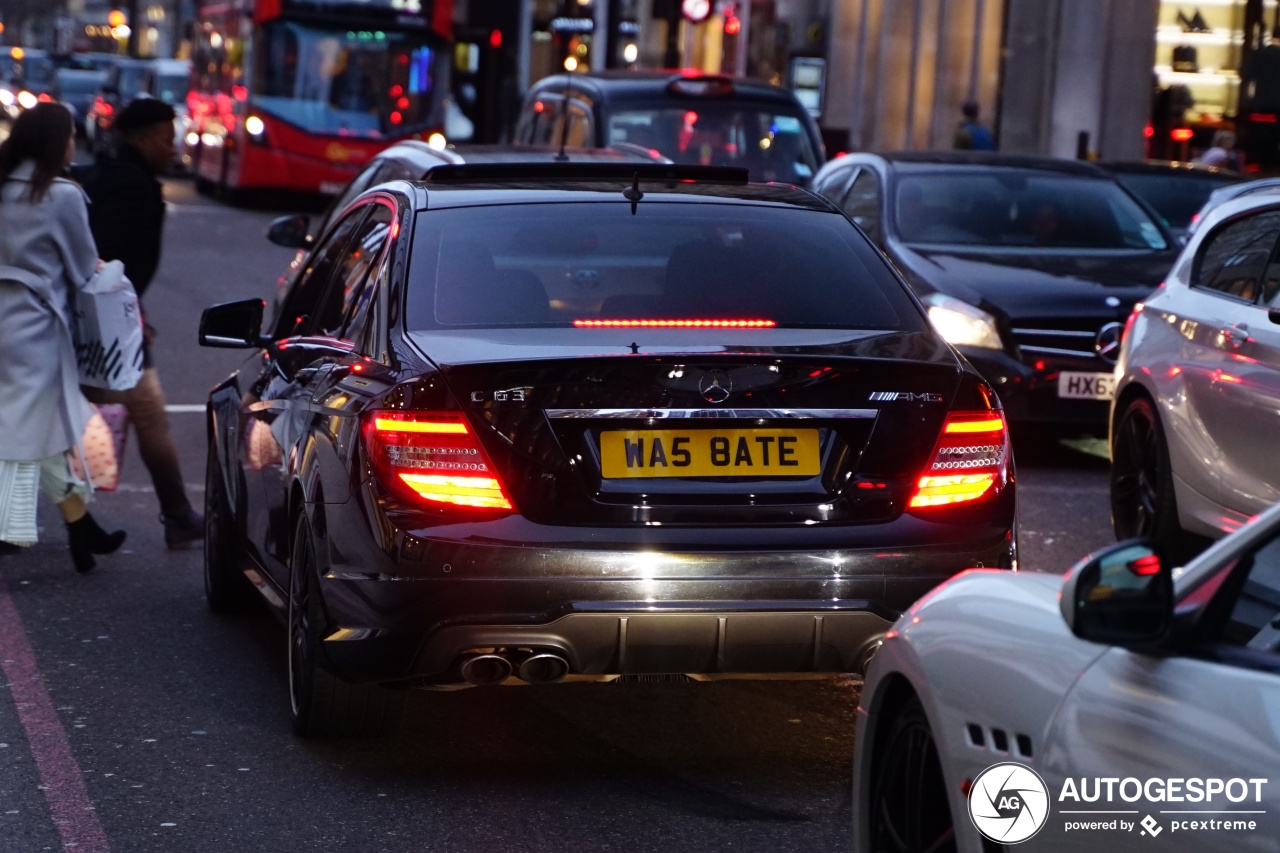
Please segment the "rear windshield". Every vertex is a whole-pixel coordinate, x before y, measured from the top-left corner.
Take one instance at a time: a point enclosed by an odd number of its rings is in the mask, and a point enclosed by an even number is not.
[[[658,152],[678,164],[747,167],[753,181],[775,181],[805,186],[820,166],[820,157],[815,145],[806,132],[800,113],[779,104],[755,104],[730,101],[692,101],[687,103],[648,108],[613,107],[607,117],[607,144],[630,143]]]
[[[120,101],[123,103],[131,99],[142,91],[147,69],[142,65],[132,66],[123,64],[119,69],[116,87],[119,93]]]
[[[626,202],[528,204],[427,211],[417,218],[406,315],[409,330],[503,326],[566,327],[601,320],[761,320],[777,326],[922,331],[928,326],[902,286],[870,244],[843,217],[825,212],[758,206],[641,201],[634,215]]]
[[[1124,186],[1150,204],[1169,226],[1181,229],[1187,228],[1192,218],[1201,208],[1214,190],[1236,181],[1228,178],[1190,174],[1119,173],[1117,178]]]
[[[181,106],[185,104],[189,83],[189,76],[185,74],[160,74],[156,80],[154,97],[172,105]]]
[[[65,97],[69,95],[89,95],[97,92],[105,78],[105,74],[101,72],[81,71],[63,71],[58,74],[58,85],[60,94]]]
[[[900,238],[907,243],[1016,247],[1162,250],[1168,246],[1160,228],[1139,204],[1110,179],[1034,173],[1012,170],[913,173],[900,177],[892,197],[894,219]]]

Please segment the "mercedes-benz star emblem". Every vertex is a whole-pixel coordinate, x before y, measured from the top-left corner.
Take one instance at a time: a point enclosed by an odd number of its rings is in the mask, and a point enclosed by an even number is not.
[[[720,370],[710,370],[703,374],[699,381],[698,388],[704,399],[713,404],[719,404],[725,402],[729,397],[733,387],[732,377]]]
[[[1113,365],[1118,361],[1124,328],[1123,323],[1113,322],[1105,325],[1098,332],[1094,346],[1095,353],[1106,363]]]

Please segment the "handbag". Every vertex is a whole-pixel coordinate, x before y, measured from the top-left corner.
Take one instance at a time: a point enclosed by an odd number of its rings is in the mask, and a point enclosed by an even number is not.
[[[1173,48],[1172,61],[1172,70],[1176,72],[1193,73],[1199,70],[1196,47],[1189,45],[1180,45]]]
[[[84,456],[83,463],[78,453],[71,453],[71,466],[74,474],[79,478],[91,482],[95,490],[112,491],[117,489],[120,479],[120,464],[123,458],[128,420],[127,408],[121,404],[93,405],[94,413],[86,425],[80,443]]]
[[[134,387],[142,376],[144,363],[144,330],[139,301],[120,261],[111,261],[104,264],[85,287],[74,294],[73,324],[78,369],[82,385],[111,390],[127,390]]]

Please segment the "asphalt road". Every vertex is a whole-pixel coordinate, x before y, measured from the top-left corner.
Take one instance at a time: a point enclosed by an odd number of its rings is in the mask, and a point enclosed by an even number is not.
[[[53,507],[42,506],[42,544],[0,562],[0,851],[219,851],[257,850],[432,851],[808,851],[845,849],[850,837],[850,769],[856,682],[729,682],[714,684],[586,685],[484,689],[417,696],[403,734],[383,741],[303,742],[289,732],[282,629],[266,612],[233,619],[213,617],[204,606],[199,551],[165,551],[155,498],[133,444],[129,445],[121,489],[94,502],[95,516],[130,531],[126,547],[84,578],[73,574]],[[274,211],[232,209],[194,195],[188,182],[172,181],[165,258],[147,300],[148,316],[160,331],[156,352],[193,501],[201,500],[205,441],[200,406],[209,387],[244,360],[241,352],[196,348],[198,314],[208,304],[251,296],[268,297],[292,253],[262,238]],[[1022,555],[1024,567],[1059,573],[1088,551],[1111,541],[1106,500],[1106,461],[1086,451],[1018,440]]]

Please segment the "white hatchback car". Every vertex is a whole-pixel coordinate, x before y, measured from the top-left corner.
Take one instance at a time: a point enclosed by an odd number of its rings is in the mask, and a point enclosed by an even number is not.
[[[1181,569],[1171,569],[1148,541],[1124,541],[1088,557],[1065,575],[972,569],[942,584],[897,620],[869,667],[858,708],[854,771],[854,850],[860,853],[984,853],[1034,838],[1027,851],[1100,851],[1273,851],[1280,850],[1280,505],[1218,543]]]
[[[1117,385],[1111,412],[1111,509],[1117,538],[1149,536],[1174,552],[1185,551],[1194,534],[1216,538],[1234,530],[1258,512],[1280,500],[1280,456],[1275,447],[1280,412],[1280,195],[1269,193],[1238,198],[1213,208],[1191,237],[1162,286],[1130,315],[1116,369]]]

